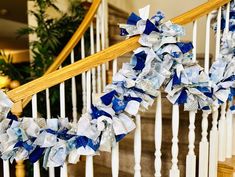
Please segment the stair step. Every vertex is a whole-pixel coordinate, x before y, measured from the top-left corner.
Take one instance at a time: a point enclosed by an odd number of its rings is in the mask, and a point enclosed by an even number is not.
[[[120,170],[130,173],[134,174],[134,143],[132,139],[126,139],[120,142]],[[155,158],[154,154],[155,150],[155,146],[153,142],[147,141],[142,141],[142,153],[141,158],[142,176],[145,177],[152,177],[154,174],[154,162]],[[163,142],[162,145],[162,176],[168,176],[169,170],[171,167],[171,143]],[[179,148],[179,155],[178,157],[179,161],[178,163],[181,170],[182,176],[184,176],[185,166],[185,161],[188,150],[187,144],[180,143]],[[110,168],[111,166],[111,154],[107,152],[102,152],[99,156],[95,157],[94,162],[97,164],[106,166]]]
[[[154,123],[155,119],[150,117],[141,117],[142,141],[142,150],[141,161],[142,173],[143,177],[152,177],[154,173],[154,162],[155,158],[154,153],[155,153],[154,134],[154,130],[155,126]],[[172,138],[171,119],[166,117],[163,121],[163,130],[162,139],[163,139],[161,151],[162,153],[162,176],[169,176],[169,170],[171,167],[171,148],[172,142],[171,144]],[[134,131],[125,137],[120,143],[120,170],[130,173],[134,174]],[[185,159],[188,152],[188,130],[189,122],[188,117],[183,117],[185,118],[180,119],[179,130],[179,153],[178,157],[179,161],[178,163],[181,173],[181,177],[185,177],[185,167],[186,163]],[[109,167],[111,167],[111,153],[102,152],[100,156],[95,157],[95,163]],[[195,153],[198,154],[198,150],[199,142],[201,138],[201,119],[197,118],[195,123],[196,127],[195,131],[196,133],[195,148]],[[198,113],[198,114],[200,118],[200,113]]]
[[[147,153],[151,155],[154,155],[155,151],[155,146],[154,142],[150,141],[142,140],[142,153]],[[134,146],[134,140],[127,137],[126,139],[120,142],[120,149],[123,150],[133,152]],[[171,159],[171,153],[168,152],[171,152],[171,147],[172,143],[170,142],[162,142],[162,159]],[[179,143],[179,157],[178,155],[179,160],[184,161],[185,161],[185,157],[188,152],[188,144],[186,143]],[[154,159],[154,156],[153,157]]]
[[[85,177],[85,162],[82,161],[75,165],[69,164],[68,167],[68,173],[69,171],[68,177]],[[97,164],[94,164],[94,171],[95,177],[112,177],[112,174],[111,169],[112,168]],[[122,177],[133,177],[133,175],[129,173],[121,171],[119,171],[119,176]]]
[[[145,141],[150,141],[154,142],[155,126],[153,122],[145,119],[142,119],[141,127],[142,135],[142,140]],[[184,120],[180,120],[179,128],[179,132],[178,136],[179,138],[179,142],[187,144],[188,142],[188,127],[189,125],[188,121]],[[172,138],[172,134],[171,130],[172,125],[171,120],[167,119],[163,119],[162,138],[164,142],[171,142]],[[200,140],[201,136],[200,131],[201,133],[200,122],[201,121],[197,121],[195,125],[196,125],[196,141],[195,139],[196,145]],[[125,138],[132,139],[134,139],[134,135],[135,134],[131,133]]]
[[[219,162],[218,167],[218,176],[234,177],[235,173],[235,156],[232,156],[232,158],[229,158],[224,161],[226,162]]]

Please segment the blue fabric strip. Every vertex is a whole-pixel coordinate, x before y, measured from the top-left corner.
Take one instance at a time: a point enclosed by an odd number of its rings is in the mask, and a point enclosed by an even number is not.
[[[141,70],[145,67],[145,63],[147,55],[144,51],[142,51],[134,55],[133,61],[137,62],[135,63],[133,64],[135,65],[133,69],[136,70]]]
[[[116,142],[120,142],[126,135],[127,134],[119,134],[121,135],[117,135],[115,136]]]
[[[146,26],[144,32],[143,33],[147,35],[148,35],[152,32],[155,31],[156,32],[160,32],[156,26],[149,20],[146,21]]]
[[[141,20],[141,18],[139,16],[132,12],[130,16],[128,17],[127,24],[132,25],[136,25],[139,20]]]
[[[192,50],[193,48],[193,46],[191,42],[178,42],[175,44],[179,47],[183,54],[184,54]]]
[[[179,85],[181,84],[181,77],[182,76],[178,77],[176,71],[173,76],[173,81],[172,86]]]
[[[21,147],[28,151],[29,153],[32,149],[33,151],[33,146],[28,144],[26,143],[28,142],[18,141],[14,146],[14,148]]]
[[[84,136],[79,136],[75,138],[75,144],[77,149],[83,146],[85,148],[87,146],[88,142],[88,138]]]
[[[180,96],[178,98],[175,103],[176,104],[180,104],[178,105],[183,104],[187,102],[187,94],[186,89],[183,89],[181,92]]]
[[[126,103],[125,102],[121,100],[116,97],[114,98],[112,103],[113,103],[112,107],[115,112],[118,113],[124,111],[125,107],[126,107]]]
[[[93,105],[91,105],[91,109],[92,111],[91,115],[93,119],[96,119],[101,116],[104,116],[112,118],[112,116],[106,112],[102,110],[100,110],[96,107]]]
[[[107,106],[111,104],[112,102],[112,100],[116,94],[117,97],[118,93],[114,90],[104,95],[100,98],[103,104]]]
[[[126,30],[127,29],[121,28],[120,29],[120,34],[121,36],[125,36],[129,34]]]
[[[31,163],[35,163],[36,162],[40,159],[44,152],[45,148],[41,148],[40,146],[36,146],[36,148],[31,152],[29,156],[29,160]]]

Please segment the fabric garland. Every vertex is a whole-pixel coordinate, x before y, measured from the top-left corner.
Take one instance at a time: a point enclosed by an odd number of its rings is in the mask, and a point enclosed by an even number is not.
[[[140,35],[139,43],[142,45],[135,50],[131,58],[130,63],[124,63],[121,69],[117,72],[113,78],[112,84],[106,86],[105,90],[99,101],[92,105],[90,111],[82,115],[78,122],[75,123],[69,122],[67,118],[53,118],[49,119],[39,118],[29,118],[25,117],[17,119],[14,115],[8,114],[13,104],[1,90],[0,93],[0,146],[1,158],[4,160],[24,160],[28,159],[33,163],[40,159],[43,155],[43,165],[45,168],[62,166],[66,160],[70,163],[77,163],[81,155],[97,155],[101,151],[110,151],[113,146],[124,138],[129,133],[135,129],[135,124],[133,119],[138,113],[138,111],[145,111],[153,104],[154,100],[160,92],[160,88],[164,88],[168,98],[172,104],[184,105],[185,111],[195,111],[199,110],[210,112],[213,108],[218,106],[227,101],[231,101],[235,94],[235,67],[234,52],[235,36],[233,30],[228,33],[223,35],[223,42],[219,58],[211,67],[209,75],[205,73],[203,68],[196,62],[192,60],[192,52],[193,46],[191,42],[180,42],[176,39],[184,35],[184,28],[169,21],[163,22],[164,16],[163,12],[157,12],[152,18],[148,19],[150,5],[139,10],[140,16],[133,13],[128,17],[127,24],[120,24],[121,35],[129,37],[137,35]],[[235,106],[231,104],[231,109],[234,113]],[[230,7],[234,7],[233,3]],[[231,8],[232,13],[234,8]]]

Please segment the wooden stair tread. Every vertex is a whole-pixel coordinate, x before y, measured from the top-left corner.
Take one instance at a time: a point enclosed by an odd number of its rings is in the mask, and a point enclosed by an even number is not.
[[[68,165],[70,166],[69,168],[72,173],[73,171],[73,174],[70,174],[69,177],[85,177],[85,162],[83,161],[79,162],[77,163],[79,164],[73,165]],[[112,177],[112,173],[111,168],[101,165],[97,164],[95,164],[94,162],[94,171],[95,177]],[[133,175],[129,173],[121,171],[119,171],[119,176],[124,177],[133,177]]]
[[[229,158],[225,160],[227,161],[223,162],[219,162],[219,168],[225,168],[233,171],[234,173],[235,171],[235,156],[231,157],[233,158]]]
[[[142,154],[144,153],[152,155],[154,159],[155,148],[155,146],[154,142],[146,140],[142,140]],[[126,151],[133,152],[134,148],[134,140],[127,137],[127,138],[120,142],[120,150],[124,150]],[[161,146],[162,154],[162,159],[170,159],[171,161],[171,153],[168,152],[171,152],[172,143],[170,142],[162,142],[162,148]],[[188,151],[188,144],[186,143],[179,142],[179,153],[178,157],[180,161],[184,162]],[[198,150],[196,148],[195,151],[197,151]],[[197,153],[199,152],[195,152]]]

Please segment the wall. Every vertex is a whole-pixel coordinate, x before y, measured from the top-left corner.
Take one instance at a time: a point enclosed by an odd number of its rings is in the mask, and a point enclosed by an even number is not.
[[[166,16],[166,19],[170,19],[190,10],[197,6],[206,2],[208,1],[206,0],[108,0],[109,2],[110,3],[124,10],[129,13],[134,12],[138,13],[138,9],[139,9],[147,5],[151,5],[150,14],[151,17],[156,11],[160,10],[164,12]],[[206,17],[202,18],[198,21],[198,35],[197,39],[198,41],[197,45],[198,53],[204,53],[205,33],[205,29]],[[181,39],[186,40],[192,40],[192,24],[190,24],[185,26],[186,31],[186,35]],[[214,35],[212,31],[211,33],[211,47],[210,51],[213,55],[214,53]]]
[[[56,3],[55,3],[60,10],[64,12],[66,12],[68,9],[69,5],[69,1],[67,0],[56,0]],[[57,11],[52,8],[48,8],[47,11],[47,15],[53,18],[57,18],[61,16],[62,15],[57,12]],[[31,26],[37,26],[36,20],[34,16],[32,14],[28,13],[28,25]],[[29,12],[29,10],[33,11],[36,10],[35,5],[35,3],[36,2],[28,0],[30,1],[27,1],[27,8]],[[29,42],[33,41],[37,38],[36,35],[29,35]],[[30,52],[30,58],[31,62],[33,58],[32,55],[33,55],[31,51]]]
[[[125,10],[129,12],[134,11],[134,12],[138,12],[138,8],[139,9],[147,5],[151,5],[151,10],[150,14],[152,15],[158,10],[164,11],[168,19],[176,16],[203,3],[207,2],[207,0],[186,0],[188,1],[182,0],[108,0],[108,1],[116,6]]]
[[[164,12],[166,16],[166,19],[170,19],[179,15],[197,6],[206,2],[208,1],[206,0],[154,0],[109,0],[107,1],[117,7],[122,9],[129,13],[134,12],[138,13],[138,9],[139,9],[149,4],[151,5],[150,14],[151,17],[156,11],[160,10]],[[197,41],[198,39],[197,48],[197,52],[200,53],[204,53],[205,43],[205,25],[206,21],[205,16],[198,21],[198,31]],[[190,24],[185,26],[186,31],[186,35],[181,39],[184,40],[191,41],[192,39],[192,24]],[[66,0],[57,0],[58,3],[57,3],[60,8],[66,10],[68,6],[68,1]],[[213,55],[214,53],[214,40],[214,34],[211,30],[211,44],[210,51]],[[29,25],[35,24],[33,19],[29,17]],[[49,9],[49,14],[54,15],[52,16],[57,16],[56,12],[50,11]],[[32,8],[32,4],[28,4],[30,9]]]

